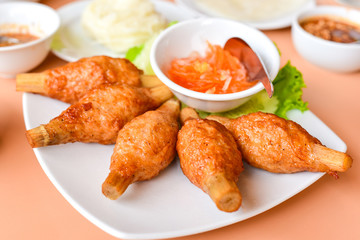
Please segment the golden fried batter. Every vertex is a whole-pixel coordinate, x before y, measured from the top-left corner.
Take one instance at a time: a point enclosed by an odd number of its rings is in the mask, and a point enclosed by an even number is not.
[[[79,61],[73,62],[57,68],[45,71],[46,77],[44,86],[46,95],[53,98],[69,103],[74,103],[84,96],[90,89],[96,88],[104,84],[126,84],[132,86],[141,86],[140,77],[142,71],[136,68],[136,66],[126,59],[120,58],[113,58],[105,56],[95,56],[93,57],[80,59]]]
[[[172,161],[176,154],[175,145],[179,128],[178,119],[180,111],[180,104],[178,100],[171,99],[164,103],[161,107],[154,111],[149,111],[135,118],[125,125],[119,132],[113,154],[111,158],[110,173],[102,186],[103,195],[111,199],[117,199],[126,189],[128,185],[136,181],[141,181],[148,180],[158,175],[160,171],[167,167]]]
[[[154,76],[144,76],[140,70],[127,59],[119,58],[113,58],[105,56],[92,56],[94,57],[84,58],[77,61],[69,63],[63,66],[47,70],[40,73],[24,73],[16,75],[16,90],[19,91],[37,93],[65,102],[72,104],[76,102],[84,96],[88,91],[99,87],[103,85],[122,85],[152,87],[160,85],[158,79]]]
[[[346,154],[327,148],[321,144],[319,140],[312,136],[303,128],[298,124],[290,120],[286,120],[273,114],[258,112],[242,116],[236,119],[230,119],[214,116],[208,117],[223,123],[228,128],[235,138],[245,160],[252,166],[264,169],[271,172],[280,173],[291,173],[303,171],[320,172],[326,172],[335,176],[337,171],[345,172],[351,165],[352,161],[351,157]]]
[[[240,174],[243,169],[242,159],[241,154],[231,133],[223,126],[219,123],[215,121],[204,119],[191,119],[185,121],[184,125],[181,129],[178,134],[177,150],[180,160],[180,164],[183,172],[190,181],[209,195],[220,210],[228,212],[236,211],[241,206],[241,196],[236,183]],[[186,119],[186,117],[181,116],[181,119]]]
[[[94,142],[104,144],[114,144],[119,130],[128,122],[135,117],[149,110],[155,109],[163,102],[170,98],[172,94],[166,86],[161,86],[149,89],[117,85],[111,85],[91,90],[78,102],[72,105],[64,111],[57,117],[53,119],[47,124],[41,126],[27,131],[28,140],[32,147],[39,147],[64,143],[75,142]]]

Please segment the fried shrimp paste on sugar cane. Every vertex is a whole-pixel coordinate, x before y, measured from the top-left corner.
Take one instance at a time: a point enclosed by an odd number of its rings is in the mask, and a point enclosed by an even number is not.
[[[258,112],[242,116],[236,119],[229,119],[217,116],[209,116],[208,118],[221,122],[228,128],[235,138],[245,160],[252,166],[276,173],[291,173],[304,171],[317,172],[326,172],[337,177],[337,172],[343,172],[350,168],[352,163],[351,157],[345,153],[340,152],[326,147],[316,138],[312,136],[303,128],[298,124],[293,121],[281,118],[273,114]]]
[[[172,162],[175,157],[176,153],[175,145],[179,128],[178,119],[180,111],[180,104],[178,100],[170,99],[156,110],[147,112],[135,118],[125,125],[119,132],[113,154],[111,158],[110,172],[102,186],[102,191],[105,196],[113,200],[121,196],[128,186],[134,182],[148,180],[153,178],[157,175]]]
[[[39,73],[30,73],[18,74],[16,78],[16,85],[17,91],[39,93],[58,100],[72,104],[76,102],[84,96],[89,90],[97,88],[103,85],[110,85],[127,84],[125,85],[140,87],[140,86],[151,87],[155,85],[148,85],[149,81],[153,81],[154,77],[150,78],[141,74],[144,73],[128,60],[123,58],[113,58],[106,56],[94,56],[87,58],[83,58],[75,62],[72,62],[62,66]]]
[[[151,88],[139,88],[127,86],[115,85],[111,85],[91,90],[78,102],[72,105],[64,111],[57,117],[53,119],[47,124],[28,130],[26,134],[29,142],[32,147],[40,147],[65,143],[76,142],[94,142],[104,144],[114,144],[119,131],[125,124],[135,117],[149,110],[155,109],[165,101],[173,96],[171,92],[166,86],[162,86]]]
[[[243,170],[243,166],[241,154],[231,133],[222,125],[215,121],[204,119],[194,118],[189,109],[183,109],[181,115],[185,114],[191,117],[181,116],[181,120],[185,122],[178,134],[177,149],[180,161],[180,165],[184,174],[193,184],[201,189],[208,194],[219,209],[226,212],[232,212],[238,210],[242,201],[241,195],[236,183],[240,174]]]

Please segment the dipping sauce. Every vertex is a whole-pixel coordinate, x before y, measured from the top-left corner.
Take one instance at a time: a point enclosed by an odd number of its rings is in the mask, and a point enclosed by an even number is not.
[[[0,36],[0,40],[1,40],[1,37],[7,37],[11,39],[9,41],[0,41],[0,48],[1,47],[11,46],[14,45],[26,43],[38,39],[39,37],[33,35],[28,33],[1,33]],[[16,41],[13,41],[14,39]],[[12,38],[13,40],[11,40]]]
[[[327,40],[342,43],[349,43],[354,42],[360,39],[360,25],[357,25],[343,19],[335,17],[327,16],[320,16],[316,17],[309,18],[301,22],[300,25],[304,30],[317,37]]]
[[[177,58],[172,61],[171,66],[167,74],[170,79],[177,84],[183,87],[194,91],[212,94],[220,94],[233,93],[245,90],[255,85],[258,81],[248,82],[248,73],[244,65],[235,57],[218,45],[212,45],[208,42],[208,48],[206,51],[205,56],[201,56],[198,52],[193,52],[188,58]]]

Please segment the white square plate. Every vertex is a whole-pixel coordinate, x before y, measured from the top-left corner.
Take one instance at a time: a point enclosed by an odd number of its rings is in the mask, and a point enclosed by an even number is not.
[[[105,231],[114,236],[127,239],[155,239],[176,237],[194,234],[218,228],[247,219],[263,212],[281,203],[309,186],[320,178],[324,173],[311,173],[307,172],[292,174],[274,174],[245,165],[245,169],[241,175],[238,184],[243,197],[243,204],[239,211],[232,213],[227,213],[219,211],[208,196],[192,184],[182,173],[177,159],[158,176],[151,180],[132,184],[118,200],[113,201],[106,198],[101,191],[101,186],[108,174],[113,145],[107,145],[76,143],[34,149],[37,158],[46,174],[59,191],[69,202],[76,209],[90,221]],[[25,93],[23,99],[24,115],[26,127],[28,129],[47,123],[67,108],[67,104],[43,96]],[[347,147],[344,142],[310,111],[303,113],[296,111],[290,111],[289,117],[300,124],[311,134],[316,137],[329,148],[345,152]]]

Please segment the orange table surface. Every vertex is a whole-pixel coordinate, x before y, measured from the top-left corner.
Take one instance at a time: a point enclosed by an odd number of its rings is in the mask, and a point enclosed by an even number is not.
[[[326,175],[306,189],[283,203],[263,213],[244,221],[229,226],[199,234],[177,238],[182,240],[215,239],[293,239],[360,239],[360,166],[357,162],[360,158],[360,103],[359,99],[360,83],[360,72],[344,74],[328,71],[313,65],[302,58],[295,50],[291,40],[290,27],[280,30],[264,31],[270,39],[276,42],[282,53],[281,62],[283,66],[288,60],[302,72],[307,86],[304,90],[303,99],[309,103],[309,108],[347,144],[348,148],[347,153],[351,155],[354,161],[352,168],[341,174],[338,180]],[[0,79],[0,216],[0,239],[18,240],[23,239],[31,240],[48,239],[72,239],[103,240],[115,238],[94,225],[73,208],[56,189],[42,170],[36,158],[25,137],[25,128],[22,110],[22,93],[15,91],[15,79]],[[32,71],[36,72],[65,64],[65,62],[50,53],[44,62]],[[57,8],[70,1],[66,0],[59,1],[50,0],[41,2],[52,7]]]

